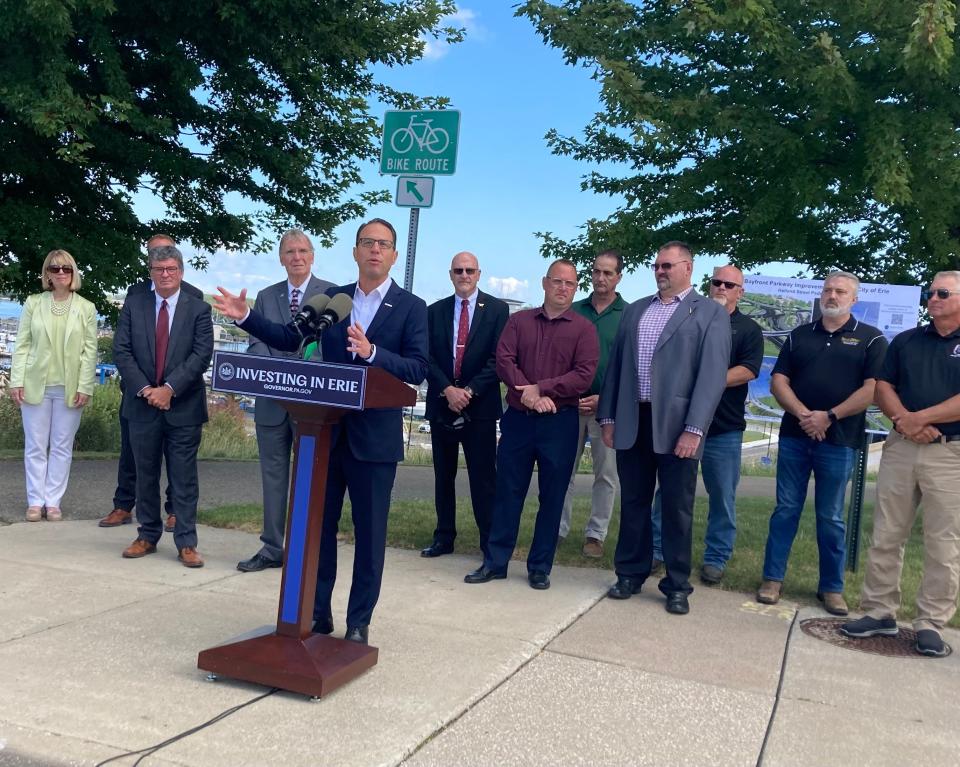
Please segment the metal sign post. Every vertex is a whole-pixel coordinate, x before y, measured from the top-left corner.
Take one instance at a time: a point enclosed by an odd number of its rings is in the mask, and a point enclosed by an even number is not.
[[[413,281],[419,218],[420,209],[416,207],[411,207],[410,214],[408,232],[406,260],[404,282],[404,289],[411,293],[413,288]]]

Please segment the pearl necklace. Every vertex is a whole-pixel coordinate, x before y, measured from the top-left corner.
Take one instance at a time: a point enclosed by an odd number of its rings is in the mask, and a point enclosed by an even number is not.
[[[59,301],[53,300],[51,306],[51,311],[54,316],[64,316],[69,312],[72,301],[72,294],[71,297],[64,301]]]

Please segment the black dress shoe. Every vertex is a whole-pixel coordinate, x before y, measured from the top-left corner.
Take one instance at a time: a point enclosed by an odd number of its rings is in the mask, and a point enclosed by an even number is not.
[[[680,615],[689,613],[689,606],[687,594],[683,592],[673,592],[667,596],[666,607],[667,612]]]
[[[607,592],[608,597],[621,600],[629,599],[632,595],[640,592],[642,585],[642,580],[637,578],[622,576],[618,576],[617,582]]]
[[[485,583],[495,579],[505,579],[507,576],[506,572],[498,572],[490,569],[485,566],[481,566],[480,568],[467,574],[464,578],[464,583],[473,584]]]
[[[368,645],[368,626],[356,626],[354,627],[348,627],[344,637],[345,640],[365,645]]]
[[[327,616],[316,619],[311,630],[315,634],[321,634],[328,635],[332,633],[334,629],[332,616]]]
[[[453,544],[443,544],[435,542],[420,551],[420,556],[426,558],[432,558],[453,553],[454,549]]]
[[[282,566],[282,561],[268,559],[258,552],[250,558],[242,561],[237,564],[237,569],[242,572],[255,572],[270,568],[278,568]]]
[[[549,575],[542,571],[533,571],[528,574],[528,581],[531,588],[539,590],[545,590],[550,588],[550,582]]]

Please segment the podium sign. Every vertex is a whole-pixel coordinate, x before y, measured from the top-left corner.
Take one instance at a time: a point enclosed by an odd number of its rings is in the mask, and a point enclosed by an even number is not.
[[[363,409],[368,367],[318,362],[312,362],[287,358],[218,351],[214,354],[212,390],[250,396],[265,396],[271,398],[351,409]]]

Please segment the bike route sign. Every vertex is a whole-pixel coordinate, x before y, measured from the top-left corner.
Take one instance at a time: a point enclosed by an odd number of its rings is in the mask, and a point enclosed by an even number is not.
[[[459,110],[436,110],[432,111],[389,111],[385,112],[380,173],[393,174],[454,175],[456,168],[457,148],[460,118]]]

